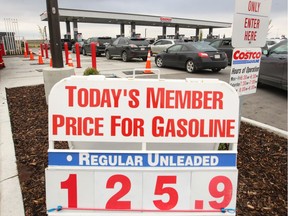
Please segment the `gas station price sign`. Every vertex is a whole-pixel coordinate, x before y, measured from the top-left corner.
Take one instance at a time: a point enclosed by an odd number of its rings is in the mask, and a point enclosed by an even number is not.
[[[190,143],[194,142],[203,143],[215,143],[220,142],[237,143],[238,137],[239,98],[235,97],[236,91],[226,83],[221,81],[205,83],[189,80],[153,81],[142,79],[137,80],[119,79],[92,80],[79,77],[71,77],[55,85],[49,96],[49,103],[54,105],[49,107],[49,138],[53,141],[59,140],[76,141],[119,142],[159,142]]]
[[[46,171],[46,203],[49,216],[60,215],[119,215],[169,215],[173,216],[182,215],[214,215],[236,215],[236,203],[238,171],[236,166],[237,151],[190,150],[180,151],[181,147],[185,145],[189,146],[220,143],[237,143],[238,139],[239,109],[239,97],[235,89],[227,83],[217,80],[188,79],[184,80],[111,79],[100,76],[91,77],[76,76],[60,80],[52,89],[49,96],[49,142],[60,141],[73,141],[83,145],[83,149],[71,150],[57,150],[51,144],[48,153],[49,162]],[[144,147],[146,143],[160,146],[171,143],[179,146],[178,150],[148,150]],[[86,142],[100,144],[103,150],[84,150]],[[130,150],[125,148],[125,144],[142,143],[142,150]],[[121,143],[121,149],[109,149],[106,144]],[[54,212],[60,206],[61,211]]]
[[[170,170],[139,170],[81,169],[46,169],[46,179],[47,209],[55,208],[60,205],[65,213],[73,210],[80,213],[93,211],[95,215],[109,215],[109,211],[116,211],[119,213],[126,211],[132,213],[138,212],[147,213],[152,212],[157,213],[166,212],[166,215],[175,215],[175,213],[183,213],[180,215],[190,215],[198,212],[199,215],[210,213],[210,215],[223,215],[223,209],[227,209],[234,210],[232,215],[235,215],[237,179],[237,169],[225,169],[221,170],[213,169],[199,169],[183,171],[174,168]]]

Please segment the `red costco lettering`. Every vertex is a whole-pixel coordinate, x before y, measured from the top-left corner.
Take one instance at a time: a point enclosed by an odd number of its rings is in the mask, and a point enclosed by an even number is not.
[[[241,52],[240,50],[236,50],[238,51],[235,51],[233,56],[235,60],[240,60],[255,59],[260,59],[261,57],[261,52]]]

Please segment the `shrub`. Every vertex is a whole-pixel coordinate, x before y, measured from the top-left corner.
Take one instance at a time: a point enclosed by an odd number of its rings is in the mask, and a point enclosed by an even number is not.
[[[85,76],[94,75],[98,75],[101,73],[96,69],[91,67],[87,67],[89,68],[86,68],[83,74]]]

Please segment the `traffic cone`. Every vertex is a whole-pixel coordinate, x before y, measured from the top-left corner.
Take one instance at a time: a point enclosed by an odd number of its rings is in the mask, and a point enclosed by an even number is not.
[[[148,54],[146,64],[146,68],[145,66],[146,70],[144,70],[145,75],[146,74],[148,74],[152,73],[151,66],[151,57],[150,50],[148,50]]]
[[[68,67],[74,67],[72,59],[71,54],[72,53],[68,52]]]
[[[33,53],[30,49],[30,60],[35,60],[34,57]]]
[[[41,52],[40,48],[39,50],[38,55],[38,64],[44,64]]]

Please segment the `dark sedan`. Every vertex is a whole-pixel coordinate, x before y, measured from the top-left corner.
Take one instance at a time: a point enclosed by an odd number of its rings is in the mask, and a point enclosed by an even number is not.
[[[271,47],[268,51],[268,53],[264,53],[262,56],[260,64],[260,69],[259,74],[258,83],[262,84],[261,83],[276,87],[287,91],[287,48],[288,44],[287,43],[287,39],[286,39]]]
[[[159,54],[155,57],[155,62],[158,67],[174,67],[186,69],[187,72],[191,73],[201,69],[210,69],[214,72],[218,72],[222,69],[226,68],[228,64],[227,56],[225,52],[219,51],[206,43],[200,42],[188,42],[186,43],[182,43],[174,45],[169,48],[164,52]]]
[[[147,56],[149,48],[148,45],[149,45],[148,41],[144,38],[136,38],[118,37],[111,45],[107,46],[105,50],[105,54],[107,59],[111,59],[114,57],[121,57],[123,61],[128,62],[126,61],[130,61],[133,58],[141,58],[145,61],[147,60]]]

